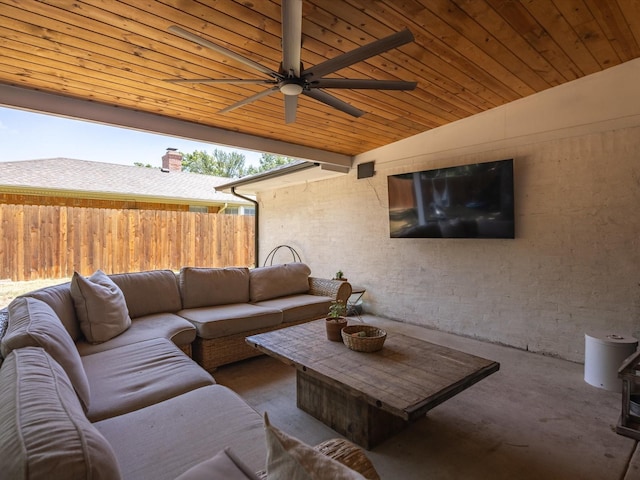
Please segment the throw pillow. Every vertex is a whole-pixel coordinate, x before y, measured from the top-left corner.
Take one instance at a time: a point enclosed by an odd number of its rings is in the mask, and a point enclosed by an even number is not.
[[[178,477],[175,480],[260,480],[258,476],[253,473],[228,447],[210,459],[194,466]]]
[[[8,314],[5,309],[5,311],[0,311],[0,339],[2,339],[3,338],[7,327],[8,319]],[[1,350],[0,351],[0,367],[1,367],[4,359]]]
[[[124,295],[118,286],[101,270],[98,270],[88,279],[75,272],[72,278],[70,288],[81,330],[88,342],[93,343],[105,342],[127,330],[131,324],[131,319],[128,312]]]
[[[270,424],[266,412],[264,418],[267,443],[267,480],[365,480],[362,475],[325,455],[297,439],[286,434]]]
[[[8,308],[9,312],[9,321],[7,331],[0,345],[3,356],[8,356],[11,351],[25,347],[41,347],[62,366],[72,383],[85,411],[89,409],[90,394],[89,383],[78,351],[71,337],[51,307],[44,302],[30,297],[19,297],[12,301]]]

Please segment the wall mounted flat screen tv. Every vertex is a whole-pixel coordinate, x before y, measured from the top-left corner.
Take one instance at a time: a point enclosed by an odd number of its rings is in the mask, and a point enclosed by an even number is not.
[[[513,159],[436,169],[388,176],[389,213],[390,233],[391,238],[514,238],[514,200]]]

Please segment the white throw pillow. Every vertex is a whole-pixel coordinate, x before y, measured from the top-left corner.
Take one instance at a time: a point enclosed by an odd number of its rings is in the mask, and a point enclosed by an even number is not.
[[[359,473],[334,460],[297,439],[286,434],[270,424],[266,412],[264,418],[267,443],[267,480],[365,480],[363,476]]]
[[[105,342],[127,330],[131,324],[131,319],[129,315],[124,295],[118,286],[101,270],[97,270],[91,277],[86,278],[74,272],[71,283],[70,288],[76,311],[80,324],[80,328],[88,342],[95,343]]]

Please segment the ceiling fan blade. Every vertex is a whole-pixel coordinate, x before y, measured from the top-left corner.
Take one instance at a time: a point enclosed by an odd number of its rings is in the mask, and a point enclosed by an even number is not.
[[[296,115],[298,99],[298,95],[284,95],[285,107],[285,123],[289,124],[290,123],[294,123],[296,119]]]
[[[277,82],[274,80],[248,79],[163,79],[163,81],[176,84],[246,84],[269,85],[275,85]]]
[[[362,116],[365,112],[327,93],[317,89],[313,89],[311,90],[304,90],[302,93],[321,102],[333,107],[343,112],[356,117]]]
[[[219,111],[218,113],[227,113],[235,109],[253,102],[261,98],[272,94],[279,91],[278,86],[271,88],[258,93],[247,98],[241,101],[227,107]]]
[[[282,0],[282,41],[283,57],[282,68],[285,75],[293,74],[292,76],[298,78],[300,75],[302,27],[302,0]]]
[[[355,89],[367,89],[390,90],[412,90],[416,88],[417,82],[386,80],[360,79],[354,79],[322,78],[318,80],[310,82],[310,87],[315,88]]]
[[[338,71],[351,65],[405,44],[414,40],[414,37],[410,30],[405,29],[401,31],[384,38],[375,41],[340,55],[334,58],[325,61],[304,71],[302,75],[309,80],[318,79],[328,74]]]
[[[243,64],[275,78],[282,78],[282,76],[276,72],[263,66],[262,65],[234,52],[185,30],[175,25],[172,25],[167,29],[171,32],[186,39],[233,59]]]

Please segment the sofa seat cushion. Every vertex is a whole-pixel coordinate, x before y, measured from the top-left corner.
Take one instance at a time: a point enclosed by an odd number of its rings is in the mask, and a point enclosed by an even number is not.
[[[236,334],[256,329],[272,327],[282,323],[283,315],[279,309],[259,306],[243,303],[241,304],[221,305],[215,306],[181,310],[178,314],[192,322],[195,326],[199,337],[207,339],[218,338]]]
[[[296,262],[287,264],[255,268],[250,271],[250,301],[253,303],[274,298],[301,293],[307,293],[310,287],[309,282],[310,268],[305,264]]]
[[[278,309],[283,312],[283,322],[285,323],[326,317],[332,301],[331,297],[303,294],[277,298],[256,303],[256,305],[266,307]]]
[[[241,267],[215,268],[183,267],[180,272],[180,287],[184,309],[225,304],[242,303],[249,303],[249,269]]]
[[[91,344],[85,341],[79,341],[76,345],[81,356],[103,351],[118,347],[152,339],[161,338],[167,339],[180,346],[190,344],[195,340],[196,334],[196,330],[192,323],[181,317],[172,313],[160,313],[132,319],[131,327],[120,335],[106,342],[99,344]]]
[[[265,436],[261,416],[241,399],[236,393],[221,385],[212,385],[193,390],[182,395],[124,415],[97,422],[95,426],[114,447],[124,479],[148,478],[156,480],[173,479],[199,463],[209,459],[228,446],[254,473],[264,469],[266,462]]]
[[[27,347],[12,351],[0,369],[0,457],[0,477],[10,479],[50,479],[56,477],[102,480],[115,480],[121,478],[117,460],[111,445],[87,419],[64,369],[40,347]]]
[[[181,352],[173,343],[165,339],[155,339],[124,346],[81,357],[89,380],[91,395],[90,407],[87,416],[93,422],[143,408],[179,395],[202,386],[215,384],[214,378]]]
[[[198,464],[179,476],[176,480],[260,480],[256,473],[252,471],[228,448],[220,452],[210,459]]]
[[[90,399],[89,383],[79,355],[73,340],[51,307],[43,301],[28,297],[15,298],[8,307],[9,315],[9,322],[7,331],[0,344],[0,349],[5,357],[13,350],[29,346],[42,348],[62,366],[71,381],[84,409],[88,410]]]
[[[157,313],[167,312],[174,313],[182,308],[181,298],[176,274],[170,270],[154,270],[150,271],[115,274],[109,276],[113,281],[123,292],[131,319]]]

